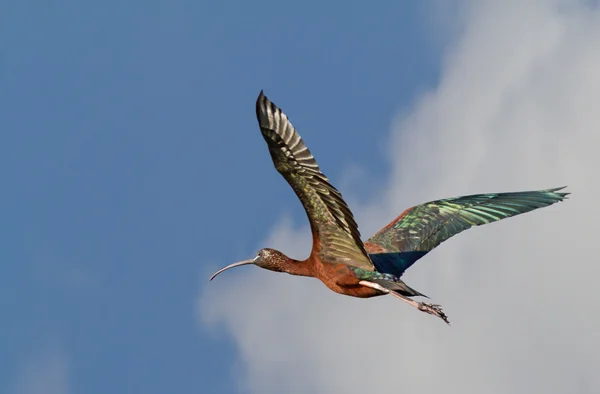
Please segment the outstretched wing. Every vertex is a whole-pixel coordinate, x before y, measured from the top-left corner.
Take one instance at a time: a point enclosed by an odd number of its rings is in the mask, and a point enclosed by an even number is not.
[[[429,202],[408,209],[372,237],[365,243],[367,250],[371,253],[381,253],[381,255],[371,255],[372,260],[379,272],[387,272],[399,276],[418,259],[447,239],[471,227],[486,224],[548,206],[563,200],[569,193],[556,192],[564,187],[545,190],[490,194],[482,194],[458,197]]]
[[[318,253],[323,262],[342,263],[369,270],[375,269],[361,241],[359,230],[351,212],[340,193],[320,170],[314,158],[284,113],[261,92],[256,103],[256,114],[262,134],[268,146],[275,168],[286,179],[301,201],[309,219],[313,237],[313,253]]]

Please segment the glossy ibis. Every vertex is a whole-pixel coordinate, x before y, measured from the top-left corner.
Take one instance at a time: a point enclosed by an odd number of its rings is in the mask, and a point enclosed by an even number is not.
[[[250,264],[273,271],[319,278],[329,289],[344,295],[365,298],[389,294],[400,299],[422,311],[439,317],[448,323],[447,317],[439,305],[415,301],[410,298],[424,295],[411,288],[400,279],[406,269],[442,242],[471,227],[486,224],[548,206],[565,199],[569,193],[557,192],[565,187],[535,191],[481,194],[457,197],[428,202],[408,209],[368,240],[363,242],[353,215],[340,193],[320,170],[318,164],[285,114],[260,91],[256,104],[256,113],[260,129],[266,142],[275,167],[291,186],[304,206],[310,223],[313,239],[312,251],[306,260],[295,260],[274,249],[266,248],[259,251],[256,257],[227,266],[216,272],[210,279],[227,269]]]

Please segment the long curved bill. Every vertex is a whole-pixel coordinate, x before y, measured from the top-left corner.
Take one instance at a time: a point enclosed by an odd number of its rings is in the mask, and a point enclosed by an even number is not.
[[[224,271],[238,266],[246,265],[250,264],[254,264],[255,260],[256,259],[247,259],[249,260],[244,260],[227,266],[219,270],[213,274],[209,280],[210,281],[219,274]]]

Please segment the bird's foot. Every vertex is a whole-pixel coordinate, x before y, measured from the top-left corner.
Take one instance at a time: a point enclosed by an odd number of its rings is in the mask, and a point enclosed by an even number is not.
[[[450,323],[447,316],[443,311],[440,305],[435,304],[431,304],[420,302],[418,308],[420,310],[429,314],[431,314],[440,318],[445,321],[449,326],[451,324]]]

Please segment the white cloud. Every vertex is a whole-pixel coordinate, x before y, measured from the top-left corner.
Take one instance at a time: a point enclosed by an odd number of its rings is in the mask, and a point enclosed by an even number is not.
[[[54,346],[43,350],[28,358],[21,368],[19,372],[14,390],[15,394],[66,394],[69,392],[68,379],[68,364],[66,356],[61,348]]]
[[[353,206],[365,238],[409,206],[432,199],[472,193],[523,190],[569,185],[571,200],[532,213],[468,231],[449,240],[410,269],[404,277],[408,284],[442,304],[452,323],[451,327],[388,296],[367,300],[336,295],[317,281],[247,267],[206,288],[199,297],[202,322],[225,328],[237,343],[244,378],[239,387],[252,393],[287,392],[349,393],[394,391],[432,393],[446,391],[467,393],[600,393],[600,313],[600,299],[596,293],[600,248],[597,233],[600,157],[600,11],[584,2],[546,1],[489,1],[464,2],[462,35],[449,45],[439,86],[419,100],[411,112],[396,121],[390,139],[390,157],[393,171],[384,201],[370,206]],[[264,245],[276,247],[296,258],[304,258],[311,245],[308,227],[296,228],[284,220]]]

